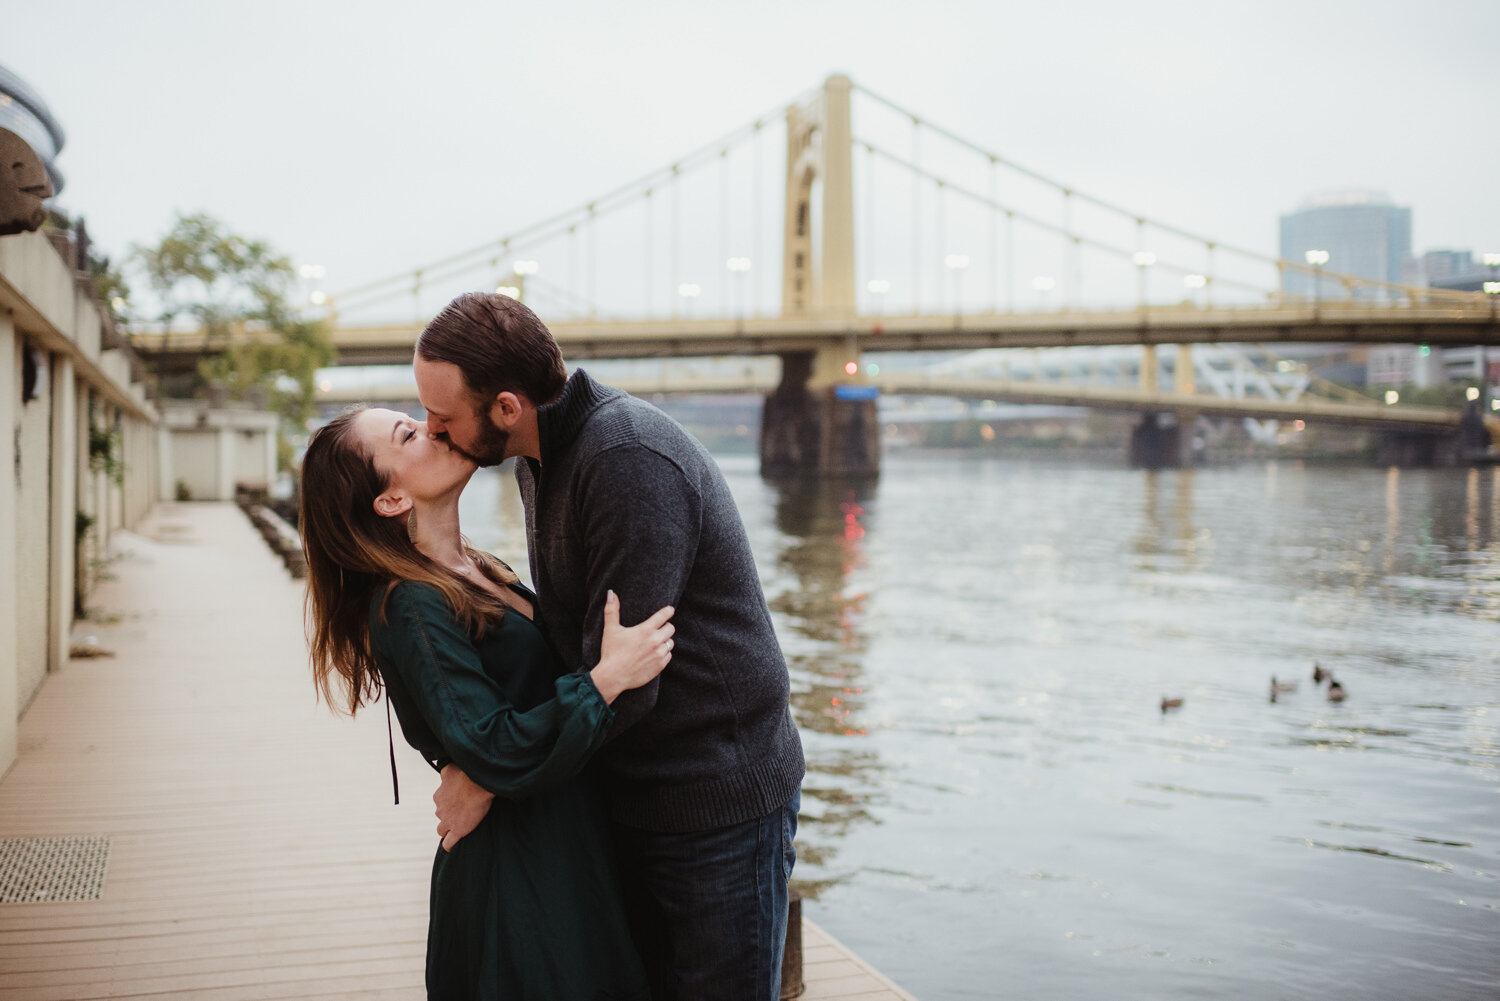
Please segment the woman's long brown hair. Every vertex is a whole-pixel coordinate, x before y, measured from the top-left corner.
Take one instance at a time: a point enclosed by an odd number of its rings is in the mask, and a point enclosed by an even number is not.
[[[499,598],[422,555],[410,541],[403,520],[376,514],[373,501],[389,486],[355,436],[352,422],[365,408],[358,408],[339,416],[313,434],[302,464],[299,527],[308,566],[305,613],[314,679],[321,697],[337,711],[346,703],[349,715],[378,698],[383,685],[370,645],[371,600],[377,588],[385,588],[379,613],[385,616],[385,603],[396,584],[403,580],[421,581],[439,589],[463,626],[476,637],[505,614],[508,608]],[[496,558],[463,542],[466,551],[493,581],[513,583],[517,576]]]

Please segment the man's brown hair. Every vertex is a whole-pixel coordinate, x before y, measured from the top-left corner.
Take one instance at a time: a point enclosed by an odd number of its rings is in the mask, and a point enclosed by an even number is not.
[[[458,295],[426,326],[416,342],[416,353],[425,360],[456,364],[477,404],[486,404],[501,392],[514,392],[524,396],[536,407],[551,401],[563,389],[567,376],[560,349],[549,330],[526,305],[504,295],[472,292]]]

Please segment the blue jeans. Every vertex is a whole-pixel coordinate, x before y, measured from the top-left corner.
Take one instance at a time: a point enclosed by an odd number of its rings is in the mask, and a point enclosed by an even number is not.
[[[794,840],[801,792],[797,792],[787,804],[764,817],[728,827],[689,833],[661,833],[613,825],[621,882],[635,944],[642,956],[654,1001],[778,1001],[788,910],[788,882],[795,860]]]

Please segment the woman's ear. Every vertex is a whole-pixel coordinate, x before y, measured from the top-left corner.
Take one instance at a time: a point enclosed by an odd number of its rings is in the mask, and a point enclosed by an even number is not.
[[[398,491],[388,490],[375,497],[373,504],[374,510],[380,517],[397,517],[409,511],[413,506],[410,497]]]

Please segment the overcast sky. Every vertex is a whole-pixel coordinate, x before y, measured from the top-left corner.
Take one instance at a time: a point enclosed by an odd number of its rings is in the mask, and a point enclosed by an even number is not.
[[[1375,188],[1413,209],[1414,247],[1500,251],[1500,126],[1493,107],[1500,4],[1490,0],[1184,3],[1081,0],[1069,3],[923,2],[598,3],[308,2],[85,2],[8,4],[0,60],[40,92],[68,133],[60,164],[69,181],[58,205],[87,219],[95,242],[112,254],[160,236],[176,211],[202,210],[304,262],[324,264],[330,292],[413,268],[566,209],[644,174],[813,88],[836,71],[990,150],[1139,213],[1270,254],[1277,250],[1277,218],[1316,191]]]

